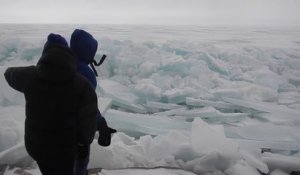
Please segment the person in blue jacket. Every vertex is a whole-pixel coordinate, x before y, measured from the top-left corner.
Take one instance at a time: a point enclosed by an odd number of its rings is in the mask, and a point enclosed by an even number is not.
[[[75,29],[71,36],[70,44],[70,48],[73,52],[77,58],[77,69],[79,73],[86,77],[95,89],[97,85],[96,74],[89,66],[94,61],[94,57],[97,51],[98,43],[96,39],[90,34],[83,30]],[[98,110],[97,121],[97,129],[99,132],[98,144],[102,146],[109,146],[111,142],[111,134],[116,132],[116,130],[109,127],[105,119]],[[90,145],[80,145],[80,147],[75,165],[75,174],[78,175],[87,174],[87,167],[89,160]]]

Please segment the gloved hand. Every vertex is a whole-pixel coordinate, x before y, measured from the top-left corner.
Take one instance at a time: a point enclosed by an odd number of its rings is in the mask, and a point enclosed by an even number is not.
[[[114,129],[109,127],[106,122],[104,118],[103,117],[103,122],[102,120],[101,125],[98,126],[99,135],[98,140],[98,144],[102,146],[106,146],[105,147],[110,145],[111,141],[111,136],[112,134],[117,132],[118,131]]]

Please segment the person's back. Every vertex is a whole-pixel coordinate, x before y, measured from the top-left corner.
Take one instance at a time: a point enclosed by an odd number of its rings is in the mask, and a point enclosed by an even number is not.
[[[70,45],[71,50],[74,52],[77,57],[77,68],[78,72],[88,79],[95,89],[97,85],[96,74],[89,66],[93,63],[95,54],[96,55],[98,44],[97,40],[89,33],[83,30],[77,29],[75,29],[71,36]],[[111,134],[115,133],[116,131],[115,129],[108,127],[105,118],[101,115],[100,110],[97,116],[97,129],[99,132],[99,136],[98,141],[99,145],[104,146],[109,146],[111,142]]]
[[[81,75],[76,72],[76,61],[70,50],[66,47],[62,47],[55,44],[45,48],[37,66],[10,68],[6,71],[5,76],[9,84],[15,89],[24,93],[26,101],[25,139],[25,145],[28,152],[37,162],[43,174],[73,174],[73,166],[75,157],[77,153],[77,147],[78,143],[89,145],[93,140],[96,128],[96,117],[98,110],[97,101],[97,97],[90,83]]]
[[[93,61],[97,50],[98,44],[97,40],[90,34],[83,30],[77,29],[72,33],[70,43],[70,47],[77,57],[77,71],[85,77],[92,85],[96,89],[97,84],[96,75],[93,71],[89,66]],[[102,146],[109,146],[111,142],[111,134],[116,132],[116,130],[109,127],[106,122],[105,118],[101,114],[99,110],[97,117],[97,130],[99,131],[98,144]],[[81,175],[87,173],[87,167],[89,160],[89,152],[90,150],[89,145],[80,145],[78,155],[75,164],[75,175]]]

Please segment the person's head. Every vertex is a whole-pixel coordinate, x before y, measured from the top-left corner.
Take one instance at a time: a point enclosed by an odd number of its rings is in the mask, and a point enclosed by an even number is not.
[[[55,82],[53,81],[58,82],[64,81],[68,79],[75,73],[76,73],[76,60],[74,55],[68,46],[67,41],[60,35],[52,33],[48,35],[46,43],[45,43],[42,55],[37,64],[37,66],[38,74],[43,78]]]
[[[97,50],[98,44],[97,40],[89,33],[85,31],[80,29],[75,29],[71,36],[70,45],[71,50],[74,52],[77,57],[78,61],[88,64],[90,64],[93,60]]]
[[[67,42],[64,37],[60,36],[62,35],[50,33],[47,38],[47,40],[45,44],[44,43],[43,53],[48,49],[54,46],[58,46],[62,47],[67,48],[69,47]]]

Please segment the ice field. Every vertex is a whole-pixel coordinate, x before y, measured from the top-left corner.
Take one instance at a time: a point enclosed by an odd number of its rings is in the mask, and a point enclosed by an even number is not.
[[[111,147],[99,147],[96,141],[92,144],[89,168],[104,168],[103,174],[126,174],[119,169],[135,167],[151,168],[160,167],[178,168],[186,171],[177,170],[165,172],[165,169],[155,169],[154,174],[162,174],[241,175],[258,175],[262,173],[274,175],[284,175],[300,171],[300,27],[255,27],[213,26],[203,27],[199,26],[97,25],[78,26],[74,25],[26,25],[0,24],[0,98],[0,166],[9,165],[10,169],[3,169],[5,175],[13,175],[17,167],[36,175],[40,174],[36,165],[26,153],[23,141],[25,113],[25,102],[22,94],[10,88],[4,78],[3,74],[7,67],[34,65],[40,57],[47,36],[50,32],[61,34],[69,41],[71,34],[75,28],[87,29],[100,43],[96,57],[98,61],[104,53],[108,56],[102,66],[97,68],[99,74],[97,92],[99,99],[99,107],[109,124],[119,132],[113,135]],[[130,174],[144,174],[134,170],[128,170]]]

